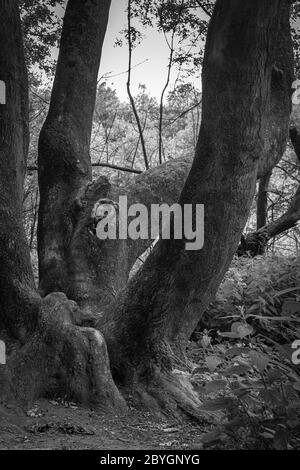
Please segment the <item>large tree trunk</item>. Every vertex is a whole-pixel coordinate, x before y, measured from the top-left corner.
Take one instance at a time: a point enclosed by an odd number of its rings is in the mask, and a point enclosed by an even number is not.
[[[125,404],[112,379],[105,341],[99,331],[81,326],[82,313],[74,302],[68,300],[64,294],[51,294],[42,300],[35,288],[30,262],[29,251],[22,225],[22,214],[21,205],[28,144],[28,96],[27,77],[22,46],[22,38],[17,0],[11,0],[7,2],[0,2],[0,79],[6,83],[6,104],[0,105],[0,182],[0,339],[6,343],[7,351],[7,365],[0,368],[0,398],[15,398],[26,403],[42,395],[57,394],[85,402],[94,403],[106,409],[125,409]],[[73,3],[78,6],[79,2],[71,2],[71,9]],[[51,179],[54,174],[48,169]],[[54,164],[53,172],[59,168]]]
[[[150,206],[155,203],[174,203],[178,200],[192,163],[192,157],[176,159],[140,175],[127,187],[117,187],[103,178],[91,185],[86,185],[89,180],[90,162],[88,152],[93,104],[92,99],[87,100],[85,94],[78,100],[83,81],[82,77],[88,68],[90,80],[84,87],[89,97],[94,97],[96,86],[96,61],[87,66],[84,59],[95,53],[100,58],[101,48],[95,48],[94,38],[98,35],[102,41],[105,27],[99,19],[97,34],[94,19],[96,13],[84,16],[85,25],[84,33],[77,29],[69,39],[67,31],[76,29],[71,23],[77,24],[78,16],[82,16],[75,1],[74,12],[69,11],[69,21],[65,22],[60,54],[49,114],[40,138],[39,163],[39,180],[41,195],[38,235],[40,278],[40,293],[45,295],[55,290],[61,291],[74,300],[89,314],[107,306],[126,285],[130,270],[137,259],[152,241],[138,240],[110,241],[100,242],[88,228],[94,223],[91,219],[92,209],[99,199],[110,199],[117,202],[120,195],[127,195],[129,204],[137,202]],[[280,19],[280,30],[276,38],[277,47],[274,55],[271,82],[271,96],[268,102],[263,125],[263,146],[258,165],[258,177],[263,176],[271,170],[281,157],[286,144],[286,135],[289,123],[291,86],[293,74],[292,50],[288,16],[283,14]],[[78,58],[70,64],[69,57],[76,46]],[[79,121],[81,132],[76,132]],[[83,2],[80,9],[85,9]]]
[[[22,40],[15,40],[21,37],[21,30],[17,2],[0,2],[0,16],[1,20],[0,37],[0,79],[6,84],[6,104],[0,105],[0,235],[0,329],[2,336],[6,333],[16,339],[24,342],[28,333],[33,330],[37,323],[39,304],[39,298],[35,293],[35,289],[29,254],[22,222],[22,210],[23,182],[26,169],[26,160],[29,141],[28,120],[28,97],[27,74],[23,58]]]
[[[265,111],[265,119],[263,125],[264,142],[258,170],[258,178],[266,177],[272,170],[280,160],[285,152],[290,123],[291,105],[292,84],[294,77],[294,64],[293,47],[290,28],[290,19],[284,10],[288,7],[282,3],[282,13],[280,19],[280,28],[276,40],[276,45],[274,53],[274,60],[272,69],[271,84],[271,99],[269,100],[268,107]]]
[[[108,184],[104,178],[92,186],[88,185],[91,181],[90,140],[97,84],[97,79],[103,43],[107,25],[111,0],[105,0],[92,2],[85,0],[70,0],[67,6],[64,21],[59,54],[49,112],[40,135],[38,164],[40,197],[40,203],[38,227],[38,250],[39,258],[40,290],[43,295],[55,291],[63,291],[72,297],[77,297],[73,291],[75,285],[82,286],[82,296],[88,295],[89,289],[84,287],[87,283],[82,274],[87,262],[73,245],[73,238],[77,223],[85,206],[95,202],[107,190]]]
[[[266,147],[266,130],[272,96],[275,57],[283,19],[287,23],[289,16],[289,1],[248,0],[241,2],[234,0],[217,1],[209,28],[203,67],[203,109],[201,129],[193,165],[179,200],[179,204],[205,204],[205,247],[199,251],[185,251],[185,240],[162,240],[157,244],[140,271],[129,281],[128,286],[106,310],[105,315],[97,322],[105,335],[115,376],[120,382],[129,384],[144,383],[150,393],[160,400],[167,394],[160,392],[165,388],[170,393],[182,397],[182,387],[173,385],[172,368],[175,356],[171,352],[179,354],[214,295],[233,257],[242,231],[247,219],[254,194],[261,154]],[[276,76],[277,86],[287,87],[287,77],[283,72]],[[289,121],[290,103],[285,108],[284,122]]]

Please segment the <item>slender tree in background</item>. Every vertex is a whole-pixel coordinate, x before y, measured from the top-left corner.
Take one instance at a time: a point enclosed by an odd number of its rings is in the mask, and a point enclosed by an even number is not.
[[[22,228],[20,199],[27,148],[27,87],[17,0],[12,0],[8,6],[1,4],[1,44],[8,44],[0,50],[1,65],[8,88],[7,105],[1,107],[1,209],[8,224],[1,223],[1,323],[7,332],[5,338],[10,346],[13,338],[18,341],[9,351],[8,367],[0,371],[1,395],[16,395],[28,400],[46,394],[65,394],[79,400],[124,410],[125,403],[115,383],[124,385],[122,390],[134,389],[150,408],[157,406],[175,412],[179,409],[196,412],[197,398],[183,374],[174,373],[175,357],[184,353],[185,343],[214,295],[232,259],[250,210],[258,175],[271,170],[285,147],[290,110],[290,93],[292,80],[289,20],[290,1],[286,0],[244,0],[218,0],[209,27],[203,67],[203,107],[202,122],[194,162],[184,185],[190,166],[190,159],[181,159],[145,172],[126,188],[113,185],[104,176],[92,183],[89,147],[101,49],[107,24],[110,1],[69,0],[64,20],[58,61],[48,116],[41,132],[39,146],[39,182],[41,198],[38,234],[41,298],[34,289],[29,260],[29,253]],[[139,253],[150,242],[109,240],[101,243],[90,231],[93,209],[104,197],[116,201],[120,194],[127,194],[129,203],[137,201],[149,205],[156,202],[175,202],[183,185],[179,204],[205,204],[205,245],[202,251],[185,251],[185,240],[166,240],[158,242],[142,269],[127,283],[129,271]],[[285,63],[278,67],[278,50],[285,53]],[[274,90],[283,98],[283,103],[274,105]]]

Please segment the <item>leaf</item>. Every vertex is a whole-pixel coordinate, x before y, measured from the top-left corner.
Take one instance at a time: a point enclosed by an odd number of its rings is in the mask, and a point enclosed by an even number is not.
[[[277,450],[283,450],[287,449],[288,443],[288,436],[286,431],[282,429],[278,429],[274,438],[274,448]]]
[[[245,347],[234,347],[229,349],[228,349],[225,354],[225,356],[230,358],[241,355],[242,354],[246,354],[249,352],[249,348]]]
[[[275,345],[276,349],[280,352],[282,356],[290,361],[291,361],[292,356],[294,351],[291,346],[291,344],[287,343],[282,345],[278,344]]]
[[[239,338],[239,334],[238,333],[228,332],[218,332],[219,336],[224,337],[230,338],[234,338],[238,339]]]
[[[212,431],[204,435],[201,439],[201,441],[202,443],[207,445],[216,443],[225,439],[226,439],[227,436],[220,430],[215,430],[217,431]]]
[[[282,313],[284,315],[290,316],[297,313],[300,313],[300,302],[290,300],[288,301],[283,302]]]
[[[271,430],[270,431],[266,431],[259,434],[259,436],[263,437],[265,439],[274,439],[275,431]]]
[[[267,373],[267,377],[269,384],[273,384],[276,381],[282,379],[283,373],[278,369],[270,369]]]
[[[245,397],[245,396],[249,395],[249,393],[253,390],[246,388],[248,389],[245,389],[241,387],[241,388],[233,390],[232,392],[236,397],[240,399]]]
[[[295,390],[300,392],[300,381],[296,382],[293,384],[293,387]]]
[[[246,323],[242,322],[236,322],[231,325],[231,330],[232,332],[237,334],[240,339],[241,339],[252,334],[253,332],[254,331],[252,326]]]
[[[262,374],[269,363],[270,362],[270,358],[266,355],[257,351],[251,351],[249,354],[250,359],[254,366],[256,366]]]
[[[207,401],[202,404],[199,409],[205,410],[206,411],[210,411],[227,410],[231,408],[236,405],[236,401],[232,398],[226,397],[222,398],[219,398],[212,400]]]
[[[242,375],[249,371],[252,368],[248,365],[235,365],[237,366],[232,366],[228,368],[224,371],[222,373],[223,375],[228,376],[238,375]]]
[[[208,367],[211,372],[214,372],[217,367],[223,362],[222,359],[217,356],[211,355],[213,356],[207,356],[205,357],[206,363]]]
[[[275,297],[278,297],[287,293],[295,291],[300,290],[300,285],[299,287],[291,288],[286,289],[278,292],[275,294]]]
[[[208,393],[213,393],[222,390],[227,386],[227,381],[225,380],[220,380],[217,380],[207,383],[205,387],[205,391]]]
[[[207,348],[210,344],[211,343],[211,339],[208,335],[204,335],[201,340],[201,344],[203,348]]]

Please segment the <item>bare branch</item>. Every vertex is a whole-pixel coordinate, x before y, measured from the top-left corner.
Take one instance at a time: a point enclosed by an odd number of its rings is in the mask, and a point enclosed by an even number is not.
[[[127,87],[127,91],[132,108],[137,124],[139,132],[140,138],[144,159],[146,169],[149,169],[149,165],[147,155],[145,143],[144,138],[143,131],[138,114],[133,97],[131,93],[130,84],[131,86],[132,53],[132,48],[131,25],[131,0],[128,0],[128,13],[127,17],[128,25],[128,49],[129,55],[128,72]]]

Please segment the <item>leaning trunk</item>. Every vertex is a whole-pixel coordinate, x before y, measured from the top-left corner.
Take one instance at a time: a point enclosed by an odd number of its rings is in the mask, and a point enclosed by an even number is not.
[[[103,330],[108,344],[110,357],[116,378],[123,383],[143,382],[157,396],[161,388],[162,383],[175,393],[169,374],[184,346],[215,293],[232,259],[248,216],[255,189],[260,158],[265,145],[265,132],[271,101],[271,88],[276,49],[280,32],[280,18],[289,19],[289,2],[285,0],[270,2],[266,0],[237,2],[233,0],[218,0],[216,4],[208,34],[203,69],[203,105],[201,129],[193,165],[179,200],[180,205],[192,204],[195,212],[196,204],[205,204],[205,241],[203,250],[187,251],[185,244],[187,240],[160,240],[140,271],[132,278],[127,287],[107,310],[103,318],[97,323]],[[284,74],[277,77],[278,82],[287,80]],[[290,106],[286,110],[288,120]]]
[[[93,403],[105,409],[124,410],[125,404],[112,380],[105,341],[99,331],[90,328],[82,327],[82,313],[74,302],[68,300],[64,294],[51,294],[42,300],[36,290],[31,269],[29,251],[22,224],[22,195],[28,145],[28,91],[26,70],[23,51],[19,12],[16,0],[8,2],[0,2],[0,79],[6,83],[6,103],[0,105],[0,277],[0,339],[6,343],[7,365],[0,368],[0,399],[15,399],[26,404],[41,396],[58,395],[88,403]],[[53,168],[48,167],[49,175],[52,182],[53,172],[60,169],[53,154]],[[59,181],[56,187],[57,191],[61,186]],[[57,103],[58,108],[62,105],[59,99]],[[51,192],[52,197],[60,194]],[[73,61],[70,56],[70,68]],[[59,97],[63,101],[64,93]]]

